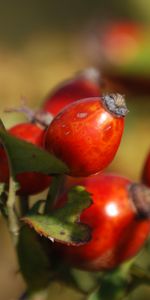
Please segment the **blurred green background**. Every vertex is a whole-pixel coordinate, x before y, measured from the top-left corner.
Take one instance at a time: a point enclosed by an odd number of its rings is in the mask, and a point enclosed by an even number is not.
[[[0,114],[7,128],[26,119],[22,115],[17,113],[9,114],[4,113],[5,109],[13,106],[19,106],[21,97],[25,97],[29,106],[33,108],[39,108],[48,92],[57,84],[63,80],[70,77],[76,72],[86,67],[92,66],[94,60],[89,56],[86,48],[90,43],[89,39],[87,44],[87,38],[96,27],[103,28],[102,25],[113,20],[119,21],[124,20],[134,21],[143,24],[149,29],[150,23],[150,1],[146,0],[125,0],[127,1],[107,0],[68,0],[56,1],[48,0],[15,1],[6,0],[0,2],[0,110]],[[127,118],[125,133],[118,154],[109,169],[129,177],[134,180],[139,180],[144,161],[150,147],[150,90],[145,94],[144,86],[139,87],[135,77],[134,86],[134,92],[132,95],[132,84],[129,90],[127,84],[123,90],[126,96],[127,102],[130,112]],[[0,300],[15,300],[25,286],[23,281],[19,274],[14,252],[12,248],[10,239],[2,220],[0,219],[1,250],[0,253]],[[118,87],[118,92],[122,91],[122,86],[111,79],[107,87],[107,90]],[[139,293],[132,299],[150,299],[150,292],[146,288],[144,298]],[[65,290],[64,295],[64,299],[73,299],[73,294],[69,290]],[[147,68],[146,59],[149,60],[150,54],[147,50],[147,56],[142,67],[142,70]],[[59,291],[57,299],[62,293],[62,287],[58,288],[56,283],[56,288],[52,288]],[[103,75],[103,66],[100,65],[101,59],[98,64]],[[130,83],[130,69],[129,67],[128,75]],[[74,295],[75,299],[79,299],[79,295]],[[144,79],[141,71],[140,76],[144,81]],[[150,87],[150,77],[147,78]],[[146,40],[149,45],[150,41]],[[150,74],[149,69],[147,73]]]

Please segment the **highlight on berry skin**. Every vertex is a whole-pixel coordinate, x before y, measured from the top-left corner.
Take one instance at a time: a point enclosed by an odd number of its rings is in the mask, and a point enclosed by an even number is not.
[[[110,164],[118,150],[124,130],[125,117],[128,111],[123,96],[118,94],[111,94],[98,97],[92,97],[80,100],[66,106],[52,121],[47,130],[45,137],[45,148],[61,160],[66,163],[70,170],[70,175],[78,177],[83,176],[88,176],[99,172],[105,168]]]
[[[116,174],[106,173],[102,173],[100,174],[78,179],[68,177],[66,188],[62,194],[57,197],[56,204],[57,207],[64,205],[68,200],[68,191],[72,186],[81,185],[89,192],[92,198],[93,204],[88,208],[83,211],[80,217],[81,222],[89,225],[92,229],[92,238],[87,244],[76,247],[71,246],[69,247],[60,243],[57,246],[58,251],[60,251],[60,255],[73,267],[89,271],[97,271],[110,270],[118,266],[136,255],[144,245],[149,236],[150,228],[150,189],[139,183],[135,183],[125,177]]]

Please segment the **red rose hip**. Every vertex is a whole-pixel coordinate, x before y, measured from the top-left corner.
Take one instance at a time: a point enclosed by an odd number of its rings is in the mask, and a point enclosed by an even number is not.
[[[18,174],[16,177],[20,185],[20,189],[17,193],[20,195],[30,195],[35,194],[41,192],[49,186],[51,180],[50,176],[48,176],[44,174],[33,172],[23,172],[25,173]],[[27,142],[31,143],[39,147],[43,147],[43,140],[45,132],[45,130],[34,124],[28,123],[21,123],[9,129],[8,132],[12,135]],[[0,181],[3,182],[8,182],[9,180],[9,168],[6,154],[3,148],[1,146],[0,151]]]
[[[127,112],[127,110],[123,96],[116,94],[112,94],[110,95],[106,95],[102,97],[88,98],[73,103],[69,105],[56,116],[48,128],[45,137],[45,148],[67,164],[70,170],[69,174],[76,177],[83,176],[87,176],[99,172],[107,166],[113,159],[119,146],[123,132],[124,126],[124,118]]]
[[[87,178],[81,180],[80,184],[83,185],[90,194],[93,200],[93,204],[88,208],[83,211],[80,217],[80,221],[90,226],[92,230],[92,238],[87,244],[79,246],[71,246],[56,243],[58,252],[71,266],[92,271],[97,271],[111,269],[117,267],[119,264],[136,255],[143,245],[149,234],[150,230],[150,207],[149,203],[150,195],[150,189],[143,185],[133,183],[126,178],[119,176],[110,174],[98,175]],[[67,200],[67,194],[64,193],[57,201],[57,207],[62,206]]]
[[[60,85],[49,95],[45,101],[43,106],[43,110],[52,114],[55,116],[62,109],[67,105],[77,100],[82,99],[88,97],[93,97],[100,96],[100,82],[99,84],[100,78],[99,71],[91,68],[92,69],[87,69],[78,74],[73,78],[64,82]]]

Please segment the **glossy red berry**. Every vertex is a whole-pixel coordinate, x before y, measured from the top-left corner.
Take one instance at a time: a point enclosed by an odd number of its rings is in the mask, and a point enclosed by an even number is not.
[[[19,188],[18,194],[22,195],[30,195],[38,193],[42,191],[48,187],[50,183],[51,180],[49,176],[42,174],[34,172],[23,172],[25,173],[18,174],[16,177],[20,185],[20,190]],[[43,147],[43,140],[45,132],[46,131],[34,124],[28,123],[23,123],[15,126],[9,129],[8,132],[12,135],[18,138],[26,141],[35,145],[39,147]],[[9,168],[6,154],[3,148],[1,146],[0,151],[0,181],[3,182],[8,182],[9,178]]]
[[[136,255],[143,245],[149,234],[150,230],[150,207],[149,202],[150,194],[150,190],[143,185],[131,183],[131,181],[123,177],[111,174],[105,174],[89,177],[81,180],[80,184],[86,188],[86,189],[91,195],[93,202],[91,206],[83,211],[80,217],[80,221],[88,225],[92,228],[92,239],[84,245],[80,246],[72,246],[60,244],[57,244],[57,248],[64,260],[66,260],[71,266],[92,271],[97,271],[110,269],[114,268],[125,261]],[[63,206],[63,205],[67,200],[67,193],[64,193],[57,201],[57,207]]]
[[[142,176],[142,182],[147,185],[150,186],[150,151],[145,162],[143,171]]]
[[[55,89],[46,99],[43,106],[43,110],[52,114],[55,116],[62,109],[67,105],[77,100],[82,99],[88,97],[93,97],[100,96],[101,90],[100,92],[99,74],[98,70],[94,69],[86,69],[86,70],[80,73],[73,78],[64,82]]]
[[[127,112],[124,99],[121,95],[117,94],[116,95],[112,94],[101,97],[89,98],[75,102],[69,105],[56,116],[48,128],[45,137],[45,148],[67,164],[70,170],[69,175],[76,176],[87,176],[99,172],[107,166],[113,159],[116,153],[121,140],[124,127],[124,117]]]

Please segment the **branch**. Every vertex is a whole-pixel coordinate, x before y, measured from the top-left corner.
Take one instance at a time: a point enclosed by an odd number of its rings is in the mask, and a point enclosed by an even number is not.
[[[19,231],[19,223],[18,218],[16,214],[14,209],[16,197],[16,184],[13,179],[14,178],[10,177],[9,184],[9,190],[7,202],[8,218],[8,222],[9,230],[15,245],[16,245],[18,241]]]

